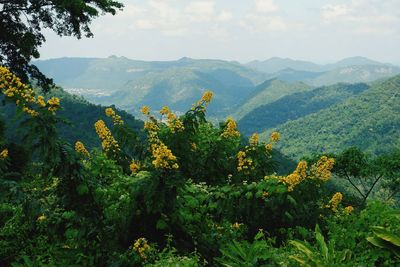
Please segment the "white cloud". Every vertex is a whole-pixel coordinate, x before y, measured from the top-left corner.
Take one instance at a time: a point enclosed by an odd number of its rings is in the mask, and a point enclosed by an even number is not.
[[[264,13],[272,13],[278,11],[279,11],[279,6],[272,0],[256,0],[255,4],[257,12]]]
[[[261,15],[248,14],[245,19],[240,22],[241,26],[253,32],[263,32],[280,31],[284,31],[288,29],[288,25],[282,17],[278,16],[259,16]]]
[[[342,17],[349,13],[350,9],[347,5],[326,5],[328,6],[324,6],[322,9],[321,15],[325,22],[333,22],[341,17]]]
[[[185,8],[185,12],[191,20],[198,22],[210,21],[213,17],[215,14],[215,2],[213,1],[196,1],[191,3]]]
[[[397,13],[400,7],[400,2],[389,0],[385,1],[367,0],[352,0],[344,4],[331,5],[326,5],[321,8],[321,18],[324,23],[333,25],[337,27],[341,27],[344,31],[349,31],[364,34],[394,34],[400,27],[400,18]]]
[[[232,20],[233,16],[232,13],[229,12],[225,10],[222,10],[217,17],[217,20],[223,22],[229,21]]]

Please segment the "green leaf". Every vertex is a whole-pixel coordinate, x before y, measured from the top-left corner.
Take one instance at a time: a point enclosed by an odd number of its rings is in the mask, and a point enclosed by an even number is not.
[[[381,227],[375,226],[377,227],[373,227],[373,232],[379,237],[391,243],[396,246],[400,247],[400,238],[398,237],[394,234],[390,232],[383,227]]]
[[[322,254],[325,259],[328,259],[329,255],[328,251],[328,247],[327,246],[323,235],[322,234],[318,224],[317,224],[315,228],[316,239],[318,244],[320,248],[320,250]]]
[[[76,189],[79,195],[83,195],[89,192],[89,189],[86,184],[79,184]]]

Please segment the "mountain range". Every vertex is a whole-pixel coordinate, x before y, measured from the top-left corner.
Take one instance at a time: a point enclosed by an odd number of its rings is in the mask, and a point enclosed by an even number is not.
[[[108,105],[112,104],[133,114],[139,115],[139,108],[143,105],[147,105],[154,109],[158,109],[165,105],[169,105],[171,109],[179,114],[190,108],[192,103],[196,101],[206,89],[213,91],[215,98],[209,109],[209,115],[221,119],[231,114],[240,119],[253,104],[257,107],[257,102],[265,104],[286,95],[313,87],[333,84],[339,82],[367,82],[391,76],[400,73],[400,68],[392,65],[381,63],[360,57],[344,59],[334,64],[320,65],[310,62],[287,59],[273,58],[266,61],[243,64],[231,61],[183,58],[175,61],[145,61],[133,60],[123,57],[112,56],[108,58],[65,58],[36,61],[35,63],[44,73],[69,92],[81,95],[90,101],[97,104]],[[291,85],[276,85],[260,100],[260,88],[274,78]]]

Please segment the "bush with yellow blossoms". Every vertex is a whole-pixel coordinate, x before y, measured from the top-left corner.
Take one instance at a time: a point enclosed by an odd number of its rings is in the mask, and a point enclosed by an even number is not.
[[[370,225],[383,225],[397,232],[398,221],[385,215],[392,211],[387,204],[369,204],[366,209],[339,193],[331,173],[335,163],[331,156],[323,156],[313,160],[301,160],[285,173],[277,168],[280,153],[272,147],[282,136],[274,131],[267,141],[254,134],[247,139],[240,136],[236,122],[229,118],[217,126],[206,119],[207,107],[212,104],[212,93],[207,90],[188,112],[179,116],[165,106],[155,114],[146,106],[141,109],[146,118],[143,131],[147,135],[132,131],[112,107],[104,110],[109,119],[93,122],[101,143],[101,148],[86,148],[82,142],[67,144],[55,135],[56,116],[52,113],[61,107],[59,99],[52,97],[35,96],[4,69],[0,69],[3,78],[1,90],[6,92],[7,101],[14,103],[27,113],[38,112],[37,117],[25,116],[30,120],[47,123],[36,123],[30,132],[35,144],[48,154],[46,158],[37,150],[27,168],[21,171],[0,173],[0,259],[6,266],[30,264],[41,266],[142,266],[198,266],[202,264],[234,266],[290,266],[297,252],[285,244],[291,239],[297,238],[309,241],[309,247],[301,247],[317,262],[321,259],[339,259],[338,267],[344,258],[353,260],[347,266],[372,266],[379,265],[396,266],[399,262],[394,256],[368,243],[366,237],[372,235]],[[15,166],[14,158],[19,154],[4,137],[0,135],[0,164]],[[322,228],[315,242],[313,230],[318,223]],[[328,257],[318,249],[324,249],[323,238],[327,241]]]

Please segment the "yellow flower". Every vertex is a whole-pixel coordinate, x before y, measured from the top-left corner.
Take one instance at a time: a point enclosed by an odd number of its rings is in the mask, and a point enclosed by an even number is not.
[[[37,218],[37,221],[41,222],[47,219],[47,217],[43,214]]]
[[[210,103],[212,99],[213,95],[214,94],[210,91],[205,91],[201,99],[201,101],[208,103]]]
[[[293,191],[294,187],[301,183],[307,176],[307,162],[305,161],[300,161],[297,166],[295,170],[292,174],[290,174],[285,177],[280,178],[281,181],[288,186],[288,192],[289,192]]]
[[[150,108],[148,106],[144,106],[141,108],[141,112],[145,115],[149,115],[150,113]]]
[[[246,158],[246,152],[242,151],[239,151],[237,155],[238,163],[237,169],[239,172],[242,171],[248,172],[250,170],[254,170],[253,162],[252,159],[248,158]]]
[[[273,145],[270,143],[265,145],[265,149],[269,152],[271,152],[273,148]]]
[[[344,208],[344,212],[349,215],[350,214],[354,211],[354,208],[352,206],[348,206]]]
[[[105,113],[107,117],[111,117],[113,121],[114,125],[123,125],[124,123],[121,117],[117,114],[116,113],[112,108],[106,108]]]
[[[255,133],[250,137],[249,142],[251,146],[255,146],[258,145],[259,139],[259,134],[257,133]]]
[[[175,156],[173,155],[171,150],[164,144],[164,143],[160,142],[159,143],[151,145],[151,149],[152,155],[154,159],[152,162],[155,168],[168,169],[175,169],[179,168],[179,166],[175,161],[177,160]]]
[[[171,129],[172,133],[178,132],[184,130],[184,126],[183,124],[177,117],[174,113],[170,112],[167,114],[168,124],[169,128]]]
[[[280,134],[277,132],[272,132],[270,137],[270,141],[272,142],[276,142],[280,140]]]
[[[221,136],[225,138],[232,137],[239,137],[240,135],[239,131],[237,129],[237,124],[232,118],[228,118],[226,122],[225,128]]]
[[[137,161],[135,161],[133,160],[129,167],[130,167],[130,169],[132,173],[133,174],[137,173],[140,169],[140,163]]]
[[[341,201],[342,201],[343,197],[342,193],[338,192],[334,194],[329,202],[330,203],[326,206],[332,209],[332,211],[337,212],[337,208]]]
[[[48,106],[49,104],[48,110],[52,112],[54,112],[60,108],[60,99],[56,97],[53,97],[47,101]]]
[[[170,111],[170,110],[168,106],[165,106],[161,108],[160,113],[161,115],[165,115],[171,112]]]
[[[326,181],[330,180],[330,179],[332,175],[331,171],[333,168],[334,164],[334,160],[333,158],[329,158],[325,156],[322,156],[318,161],[317,163],[313,164],[311,168],[311,172],[313,177],[321,180],[326,182]]]
[[[140,238],[136,240],[132,247],[133,250],[136,251],[143,260],[147,259],[147,257],[146,253],[150,250],[150,246],[148,244],[146,239],[144,238]]]
[[[87,150],[82,142],[78,141],[75,144],[75,148],[76,152],[77,152],[87,157],[91,156],[90,155],[90,154]]]
[[[192,151],[196,151],[197,150],[197,146],[196,143],[192,142],[191,145],[191,149]]]
[[[110,130],[107,127],[103,120],[98,120],[95,124],[96,133],[97,133],[99,137],[102,141],[102,147],[105,152],[113,152],[115,153],[120,150],[119,146],[117,142],[112,135]]]
[[[3,160],[8,157],[9,152],[8,149],[3,149],[1,153],[0,154],[0,160]]]
[[[39,97],[38,95],[37,103],[39,106],[44,107],[46,106],[46,102],[44,101],[44,97],[40,95]]]
[[[232,228],[236,230],[238,230],[240,228],[242,224],[237,222],[235,222],[235,223],[231,225],[231,229]]]

